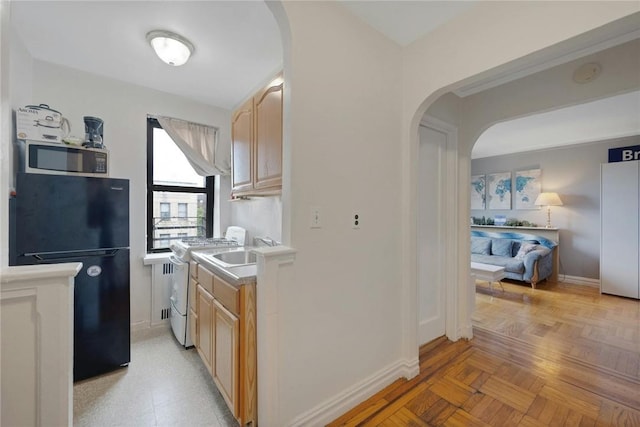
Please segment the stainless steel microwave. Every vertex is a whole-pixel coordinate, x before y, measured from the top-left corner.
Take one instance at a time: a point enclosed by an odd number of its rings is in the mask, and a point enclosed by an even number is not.
[[[65,145],[66,144],[27,140],[19,142],[19,169],[27,173],[32,173],[100,177],[109,177],[109,154],[108,150]]]

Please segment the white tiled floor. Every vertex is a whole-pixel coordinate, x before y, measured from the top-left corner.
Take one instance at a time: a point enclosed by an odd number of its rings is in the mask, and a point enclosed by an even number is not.
[[[131,362],[128,368],[124,368],[104,375],[79,382],[74,385],[74,426],[89,426],[93,427],[114,426],[198,426],[221,427],[238,426],[213,382],[212,378],[201,361],[195,349],[186,350],[178,344],[168,328],[157,328],[152,330],[138,331],[132,333]]]

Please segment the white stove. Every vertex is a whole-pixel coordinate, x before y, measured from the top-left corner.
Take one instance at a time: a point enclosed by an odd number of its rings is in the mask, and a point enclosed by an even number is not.
[[[171,285],[171,324],[174,334],[180,343],[186,347],[194,346],[189,333],[189,325],[193,320],[189,314],[188,300],[190,269],[191,251],[213,248],[238,247],[244,246],[246,235],[246,230],[239,227],[229,226],[225,234],[225,238],[213,238],[191,237],[172,243],[170,247],[173,253],[170,260],[174,267]]]

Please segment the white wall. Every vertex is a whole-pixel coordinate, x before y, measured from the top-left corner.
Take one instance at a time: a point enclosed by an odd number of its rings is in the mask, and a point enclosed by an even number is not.
[[[281,319],[278,384],[279,425],[301,424],[330,407],[331,398],[348,396],[387,367],[418,358],[416,331],[417,315],[415,272],[417,125],[429,102],[450,90],[447,86],[604,24],[638,9],[633,5],[577,3],[483,3],[454,22],[402,51],[331,2],[282,2],[288,19],[291,40],[285,60],[285,77],[290,93],[285,152],[287,161],[283,199],[285,229],[290,229],[289,244],[297,249],[296,261],[278,283]],[[458,180],[465,185],[457,192],[459,211],[447,212],[458,219],[458,227],[465,236],[457,241],[462,284],[469,287],[469,279],[463,277],[468,268],[468,204],[469,150],[453,154],[458,160]],[[321,229],[309,229],[310,209],[319,206],[323,225]],[[350,214],[356,210],[363,216],[360,230],[350,229]],[[466,303],[469,295],[461,290],[454,304]],[[468,313],[461,314],[459,323],[469,322]]]
[[[32,100],[33,61],[31,56],[12,26],[11,27],[10,72],[11,85],[10,89],[11,105],[14,110],[19,107],[30,104]]]
[[[451,92],[448,92],[440,97],[430,106],[425,114],[425,117],[434,117],[448,124],[457,128],[460,126],[463,119],[461,110],[464,100]]]
[[[281,196],[269,196],[267,197],[253,197],[248,200],[238,200],[230,203],[231,219],[232,225],[241,226],[247,230],[247,237],[246,244],[250,245],[254,244],[253,237],[268,237],[282,242],[282,205]]]
[[[60,66],[35,60],[33,75],[33,103],[46,103],[63,113],[70,121],[73,135],[84,136],[83,115],[96,116],[104,120],[104,143],[110,151],[111,177],[130,179],[131,306],[131,323],[145,327],[150,322],[150,286],[151,274],[150,267],[143,266],[142,259],[146,252],[146,114],[164,115],[220,127],[220,140],[229,151],[230,137],[230,111],[194,102],[187,99]],[[222,196],[216,200],[218,206],[228,203],[229,186],[220,189]],[[228,218],[221,218],[221,223],[228,223]]]
[[[3,19],[7,18],[7,22],[2,22],[2,53],[3,57],[2,64],[2,110],[3,130],[0,144],[2,149],[0,154],[2,174],[0,179],[3,197],[0,206],[0,223],[3,228],[0,241],[4,244],[0,248],[0,266],[8,264],[8,247],[4,242],[8,241],[6,234],[8,227],[8,197],[4,197],[15,187],[14,172],[14,162],[12,141],[15,137],[12,122],[13,111],[19,106],[25,105],[31,102],[31,88],[33,61],[30,55],[8,21],[10,4],[3,2],[2,6]]]
[[[400,318],[401,280],[399,257],[400,242],[398,217],[400,153],[398,149],[400,110],[400,48],[351,15],[339,5],[329,2],[283,2],[289,20],[292,40],[289,62],[285,67],[285,86],[290,88],[291,131],[288,136],[291,173],[284,178],[290,180],[291,238],[289,244],[298,250],[291,279],[280,284],[280,304],[283,327],[278,331],[283,350],[279,355],[282,375],[279,379],[281,425],[290,425],[295,418],[401,359],[402,334]],[[322,228],[310,229],[311,207],[320,208]],[[356,212],[361,216],[360,230],[351,229],[351,215]]]

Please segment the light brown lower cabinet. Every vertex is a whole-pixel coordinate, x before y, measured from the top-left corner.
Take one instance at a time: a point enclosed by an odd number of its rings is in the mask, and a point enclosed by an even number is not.
[[[189,332],[191,340],[193,344],[197,348],[198,344],[197,331],[197,326],[198,320],[197,315],[195,309],[195,305],[194,308],[189,308],[190,323],[189,324]]]
[[[210,373],[214,372],[213,346],[214,340],[214,333],[213,329],[214,323],[214,301],[213,296],[208,293],[202,286],[197,285],[196,316],[197,320],[196,325],[196,334],[197,340],[196,348],[204,363]]]
[[[197,290],[198,283],[196,277],[192,276],[189,281],[188,298],[188,333],[193,345],[197,347],[198,338],[197,337],[197,317],[196,312]],[[191,268],[191,271],[197,271],[197,266]]]
[[[227,404],[234,414],[238,414],[238,409],[239,361],[238,353],[239,347],[239,319],[223,307],[218,301],[214,300],[215,314],[215,347],[214,351],[215,365],[213,376],[214,380]]]
[[[216,385],[234,416],[242,426],[249,424],[257,426],[257,374],[255,284],[235,286],[224,281],[205,268],[199,265],[195,310],[192,314],[194,343],[201,358],[211,374]]]

